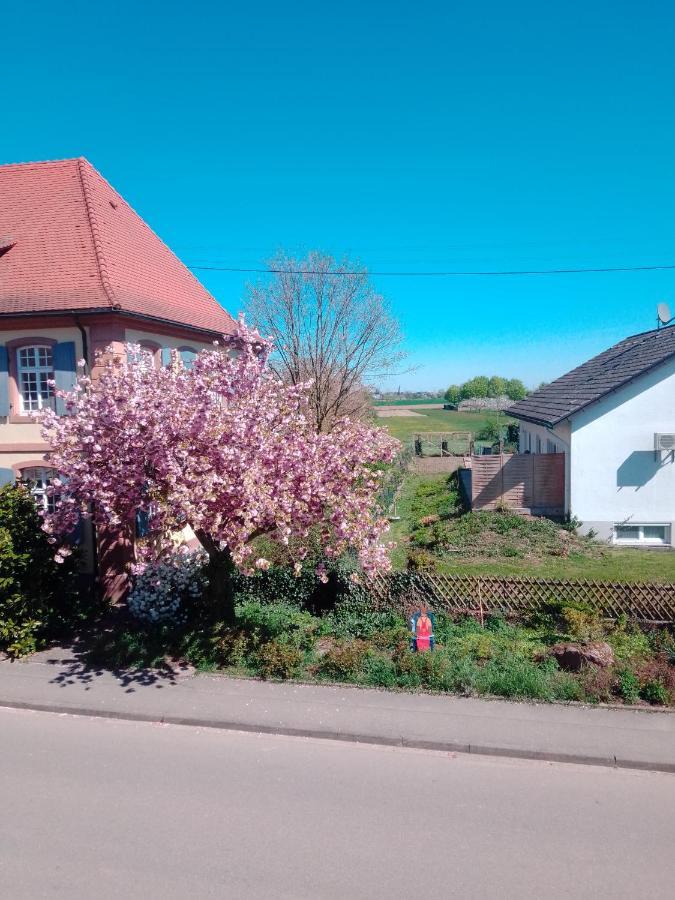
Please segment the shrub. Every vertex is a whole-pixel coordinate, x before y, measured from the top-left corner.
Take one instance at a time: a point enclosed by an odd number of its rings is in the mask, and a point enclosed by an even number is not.
[[[586,641],[592,641],[604,639],[605,631],[599,612],[593,609],[580,606],[564,606],[561,611],[562,621],[568,635],[575,640]]]
[[[363,667],[363,674],[365,683],[372,686],[390,688],[396,686],[396,669],[392,659],[384,654],[370,651],[365,657]]]
[[[0,648],[5,650],[12,656],[21,656],[35,651],[52,639],[61,638],[95,612],[97,607],[90,598],[78,592],[78,554],[74,553],[59,564],[54,561],[54,551],[41,527],[41,521],[31,494],[23,484],[5,486],[0,489]]]
[[[619,692],[624,701],[631,704],[637,703],[640,698],[640,684],[639,680],[633,672],[627,668],[619,672]]]
[[[617,690],[617,678],[611,667],[601,668],[590,665],[582,668],[576,676],[583,692],[581,699],[591,703],[606,702],[611,702]]]
[[[265,679],[273,678],[282,679],[288,679],[298,674],[302,666],[303,656],[299,649],[289,644],[273,640],[261,645],[256,654],[256,661],[259,674]]]
[[[250,636],[243,628],[224,629],[221,633],[216,632],[211,639],[211,661],[224,666],[241,666],[246,663],[248,654],[251,648]]]
[[[176,623],[186,620],[189,604],[195,604],[202,595],[205,582],[204,569],[206,554],[202,551],[192,551],[185,547],[181,547],[157,561],[145,564],[136,568],[134,584],[127,601],[129,610],[135,618],[147,624]]]
[[[274,641],[307,650],[312,646],[319,623],[311,614],[289,603],[282,602],[272,603],[263,603],[253,600],[236,605],[237,622],[249,635],[253,645]]]
[[[661,705],[669,705],[671,698],[670,693],[663,682],[659,679],[648,679],[641,688],[641,695],[643,699],[652,704]]]
[[[321,673],[337,680],[355,681],[361,675],[370,646],[366,641],[356,639],[334,646],[321,658],[318,668]]]
[[[656,658],[644,660],[635,666],[635,674],[640,684],[640,691],[642,698],[649,702],[666,705],[675,699],[675,666],[671,665],[666,655],[662,654]]]
[[[379,610],[374,608],[372,600],[366,592],[357,591],[337,603],[333,611],[324,618],[322,630],[339,638],[370,638],[400,624],[400,618],[391,610]]]
[[[406,558],[406,566],[408,570],[413,572],[435,570],[437,566],[437,562],[436,558],[429,550],[423,549],[410,549]],[[429,539],[429,545],[435,545],[435,540],[432,535]],[[417,538],[417,543],[422,543],[424,539],[421,536]]]
[[[608,633],[605,639],[611,646],[614,652],[616,659],[622,662],[629,662],[649,655],[651,650],[650,642],[648,636],[637,627],[631,628],[625,621],[619,620],[612,631]]]

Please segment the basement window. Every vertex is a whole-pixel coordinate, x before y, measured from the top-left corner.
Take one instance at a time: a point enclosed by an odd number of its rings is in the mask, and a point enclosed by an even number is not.
[[[624,525],[614,524],[614,543],[621,544],[666,545],[670,544],[670,526],[663,524],[638,524]]]

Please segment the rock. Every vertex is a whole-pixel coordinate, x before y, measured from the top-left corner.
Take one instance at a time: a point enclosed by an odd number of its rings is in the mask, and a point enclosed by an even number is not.
[[[613,650],[611,646],[605,642],[595,642],[584,645],[583,650],[586,661],[600,667],[607,667],[613,665],[615,661]]]
[[[602,668],[612,665],[614,661],[614,655],[611,646],[604,642],[596,642],[583,645],[572,643],[562,643],[554,645],[550,651],[550,655],[556,659],[560,668],[566,671],[579,671],[584,664],[591,664]]]

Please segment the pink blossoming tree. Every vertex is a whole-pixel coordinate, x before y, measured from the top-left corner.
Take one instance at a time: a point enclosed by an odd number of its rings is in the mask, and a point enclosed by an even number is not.
[[[376,512],[375,499],[380,480],[379,464],[392,460],[398,445],[381,430],[344,420],[330,434],[316,434],[307,416],[308,385],[286,387],[265,365],[272,346],[241,322],[236,337],[237,355],[233,356],[220,347],[200,352],[188,369],[175,354],[170,366],[158,369],[148,364],[138,347],[126,346],[127,358],[111,360],[94,382],[82,374],[73,392],[65,396],[68,415],[58,417],[49,410],[42,415],[43,435],[51,446],[50,463],[61,475],[54,483],[55,509],[45,514],[43,526],[56,546],[57,560],[70,552],[64,539],[82,516],[104,526],[128,527],[139,509],[150,514],[152,528],[166,535],[189,525],[208,554],[209,596],[230,620],[234,614],[232,575],[236,568],[248,574],[269,567],[269,561],[254,551],[254,539],[267,534],[292,547],[298,572],[318,532],[324,559],[336,558],[348,549],[355,550],[366,573],[389,567],[387,549],[381,540],[387,524]]]

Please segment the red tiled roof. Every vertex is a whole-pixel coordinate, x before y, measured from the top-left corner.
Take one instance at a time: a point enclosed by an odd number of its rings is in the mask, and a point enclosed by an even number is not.
[[[219,333],[230,333],[235,326],[231,317],[126,202],[85,159],[72,159],[63,161],[0,165],[0,236],[4,251],[0,255],[0,315],[31,312],[114,309]]]

